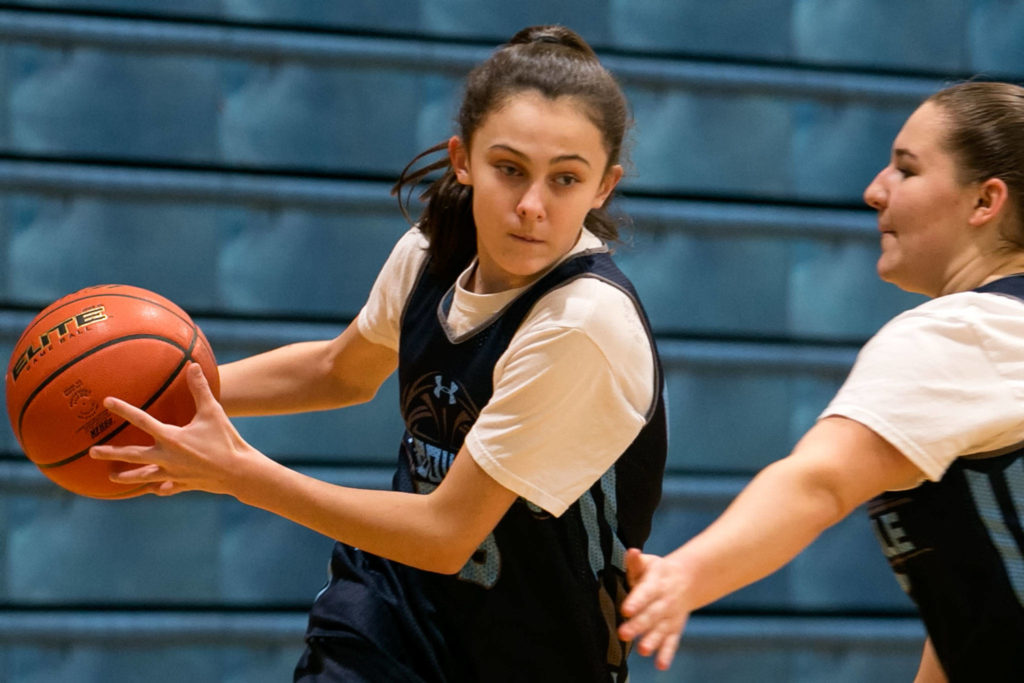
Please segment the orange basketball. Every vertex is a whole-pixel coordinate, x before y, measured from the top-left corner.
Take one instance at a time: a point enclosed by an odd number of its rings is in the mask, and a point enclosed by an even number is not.
[[[6,374],[6,403],[11,427],[26,455],[46,476],[65,489],[84,496],[105,499],[127,498],[140,495],[142,487],[109,482],[109,473],[134,467],[126,463],[92,460],[87,450],[95,444],[153,444],[151,437],[105,409],[101,400],[110,395],[142,408],[161,421],[181,426],[190,422],[196,410],[184,373],[188,361],[199,362],[215,395],[219,395],[219,379],[215,357],[203,333],[185,311],[167,299],[146,289],[125,285],[99,285],[71,293],[45,308],[28,326],[15,345]]]

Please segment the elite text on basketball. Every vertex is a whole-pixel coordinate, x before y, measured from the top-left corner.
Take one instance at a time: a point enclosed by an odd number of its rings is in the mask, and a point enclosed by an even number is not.
[[[93,306],[59,323],[40,335],[29,343],[28,347],[19,355],[12,368],[12,378],[16,381],[21,373],[33,358],[54,344],[62,341],[67,337],[80,331],[92,324],[107,319],[104,306]]]

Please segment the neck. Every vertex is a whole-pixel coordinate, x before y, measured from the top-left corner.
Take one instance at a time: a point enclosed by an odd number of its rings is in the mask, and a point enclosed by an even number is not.
[[[1004,277],[1024,273],[1024,253],[1015,252],[1014,254],[1008,255],[1004,262],[995,267],[978,285],[982,285]]]
[[[1016,274],[1024,274],[1024,252],[1018,251],[1001,253],[982,262],[976,261],[953,276],[938,295],[970,290],[993,281]]]

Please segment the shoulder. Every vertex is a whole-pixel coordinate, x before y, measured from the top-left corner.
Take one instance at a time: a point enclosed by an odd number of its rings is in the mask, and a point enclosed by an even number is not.
[[[614,338],[624,335],[634,336],[639,332],[646,338],[646,330],[636,303],[628,293],[616,285],[598,277],[584,276],[576,278],[544,295],[528,317],[527,322],[540,325],[553,325],[578,329],[597,339]]]
[[[963,292],[934,299],[894,317],[863,347],[846,380],[822,416],[842,415],[864,424],[896,447],[933,481],[939,480],[951,462],[961,455],[994,452],[1024,439],[1024,357],[1019,346],[1024,333],[1024,303],[1014,298],[992,293]]]
[[[616,285],[596,277],[579,277],[545,294],[522,323],[510,347],[512,353],[544,348],[549,362],[557,360],[570,361],[575,373],[579,373],[583,357],[590,359],[588,373],[607,375],[639,413],[643,414],[651,407],[656,388],[657,364],[655,344],[632,297]]]
[[[357,319],[360,333],[371,341],[394,349],[398,349],[400,319],[407,299],[426,261],[428,242],[418,228],[412,227],[398,240],[377,277],[366,302]]]
[[[898,343],[902,340],[917,343],[925,342],[940,343],[944,340],[956,344],[976,345],[984,349],[995,349],[1004,343],[1017,347],[1024,332],[1024,301],[1007,295],[969,291],[947,295],[928,301],[895,317],[880,329],[868,344],[872,345]]]
[[[382,290],[389,296],[404,301],[425,263],[428,257],[429,242],[417,227],[412,227],[397,242],[378,276],[377,288]]]
[[[633,326],[644,327],[637,303],[625,289],[601,276],[587,272],[569,280],[554,288],[542,297],[529,317],[535,323],[542,322],[593,331],[600,336],[616,336],[623,332],[633,332]],[[590,252],[607,251],[607,246],[585,228],[573,252],[578,257]]]
[[[421,232],[419,228],[414,226],[404,233],[392,249],[391,258],[404,262],[408,261],[419,265],[426,260],[428,254],[429,242],[425,235]]]
[[[988,314],[1000,315],[1008,313],[1019,314],[1024,308],[1024,300],[1013,296],[995,292],[978,292],[973,290],[950,294],[931,299],[897,316],[893,320],[906,316],[932,316],[936,317],[951,316],[958,316],[964,312],[976,312],[983,315]]]

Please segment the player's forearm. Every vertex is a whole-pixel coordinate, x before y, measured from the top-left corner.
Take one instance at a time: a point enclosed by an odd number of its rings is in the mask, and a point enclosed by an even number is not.
[[[387,558],[422,569],[443,573],[456,573],[466,562],[481,540],[461,537],[456,523],[440,514],[430,495],[342,487],[309,477],[263,457],[240,468],[231,493],[242,502],[269,511],[331,538]]]
[[[232,416],[286,413],[334,406],[341,398],[328,398],[327,394],[334,384],[329,381],[329,366],[326,359],[326,340],[292,344],[220,366],[221,390],[220,400],[227,413]]]
[[[792,559],[829,526],[840,520],[847,512],[845,506],[798,461],[787,458],[770,465],[760,472],[721,516],[704,531],[668,556],[686,577],[687,599],[691,610],[700,608],[773,573]]]
[[[275,414],[332,409],[369,401],[397,365],[397,353],[392,349],[370,342],[358,330],[354,322],[333,340],[296,343],[225,365],[221,367],[221,402],[228,414],[234,416]]]
[[[719,520],[681,549],[700,571],[697,606],[702,606],[770,574],[792,559],[827,528],[841,520],[862,503],[886,490],[903,487],[918,481],[923,475],[913,463],[873,431],[858,422],[840,417],[829,417],[818,421],[799,442],[791,455],[767,467],[750,483]]]

